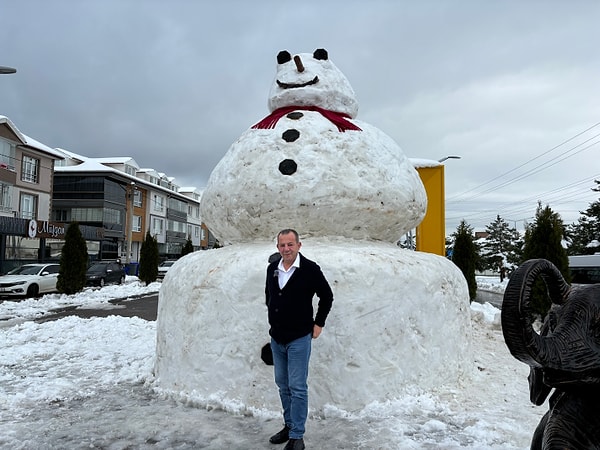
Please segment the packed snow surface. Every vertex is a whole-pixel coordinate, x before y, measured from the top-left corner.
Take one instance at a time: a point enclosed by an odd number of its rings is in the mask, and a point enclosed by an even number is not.
[[[281,427],[278,401],[260,411],[249,408],[241,402],[221,403],[219,391],[204,401],[194,397],[168,397],[156,385],[152,370],[155,358],[156,324],[139,319],[115,316],[86,319],[71,317],[40,323],[31,320],[47,316],[51,309],[72,306],[115,308],[107,300],[157,291],[159,285],[144,286],[131,276],[125,285],[85,291],[75,296],[47,295],[40,299],[0,303],[0,386],[0,448],[13,449],[198,449],[248,449],[273,448],[267,438]],[[499,310],[488,304],[472,303],[470,309],[473,338],[473,364],[476,369],[457,387],[440,384],[429,389],[411,386],[395,398],[372,402],[363,408],[349,411],[332,406],[309,418],[305,440],[308,448],[353,449],[528,449],[535,426],[548,407],[530,405],[527,383],[528,367],[511,357],[503,341],[499,320]],[[486,278],[482,281],[490,286],[494,279]]]

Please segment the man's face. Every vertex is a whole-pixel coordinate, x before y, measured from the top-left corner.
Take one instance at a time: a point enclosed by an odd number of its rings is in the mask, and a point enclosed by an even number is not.
[[[282,257],[283,262],[289,265],[293,264],[297,256],[301,246],[301,243],[296,241],[295,233],[289,233],[287,234],[283,234],[278,237],[277,247]]]

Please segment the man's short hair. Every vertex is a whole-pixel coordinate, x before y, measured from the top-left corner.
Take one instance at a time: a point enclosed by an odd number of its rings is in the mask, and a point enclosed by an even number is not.
[[[282,235],[286,235],[291,233],[294,234],[296,242],[300,242],[299,235],[296,230],[289,228],[288,229],[284,229],[280,231],[277,235],[277,242],[279,241],[279,237]]]

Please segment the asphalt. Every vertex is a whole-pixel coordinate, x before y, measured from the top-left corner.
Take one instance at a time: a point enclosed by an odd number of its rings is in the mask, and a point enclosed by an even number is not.
[[[36,320],[36,322],[45,322],[55,320],[69,316],[75,316],[83,318],[102,317],[114,316],[115,315],[126,317],[138,317],[145,320],[152,321],[156,321],[157,316],[158,294],[156,293],[133,298],[116,299],[108,301],[115,307],[100,309],[87,309],[75,306],[55,311],[51,314],[43,317]]]

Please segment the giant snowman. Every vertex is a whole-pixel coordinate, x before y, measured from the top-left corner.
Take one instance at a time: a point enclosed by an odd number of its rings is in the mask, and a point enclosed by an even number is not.
[[[329,59],[327,51],[319,48],[312,54],[278,53],[277,72],[268,100],[270,114],[246,131],[231,147],[213,171],[201,202],[202,219],[225,247],[213,250],[195,252],[179,260],[166,275],[159,294],[155,372],[160,389],[224,408],[279,411],[280,405],[271,367],[262,362],[260,349],[269,339],[264,290],[268,257],[275,251],[275,235],[283,228],[295,228],[301,235],[303,254],[320,265],[334,292],[334,303],[321,337],[313,342],[309,382],[310,409],[318,415],[328,404],[344,410],[357,410],[372,402],[390,400],[415,385],[426,390],[442,384],[459,385],[463,376],[471,370],[470,321],[467,285],[459,270],[444,257],[402,249],[394,244],[403,234],[420,223],[426,210],[426,194],[417,172],[396,143],[379,129],[355,119],[359,106],[348,80]]]

